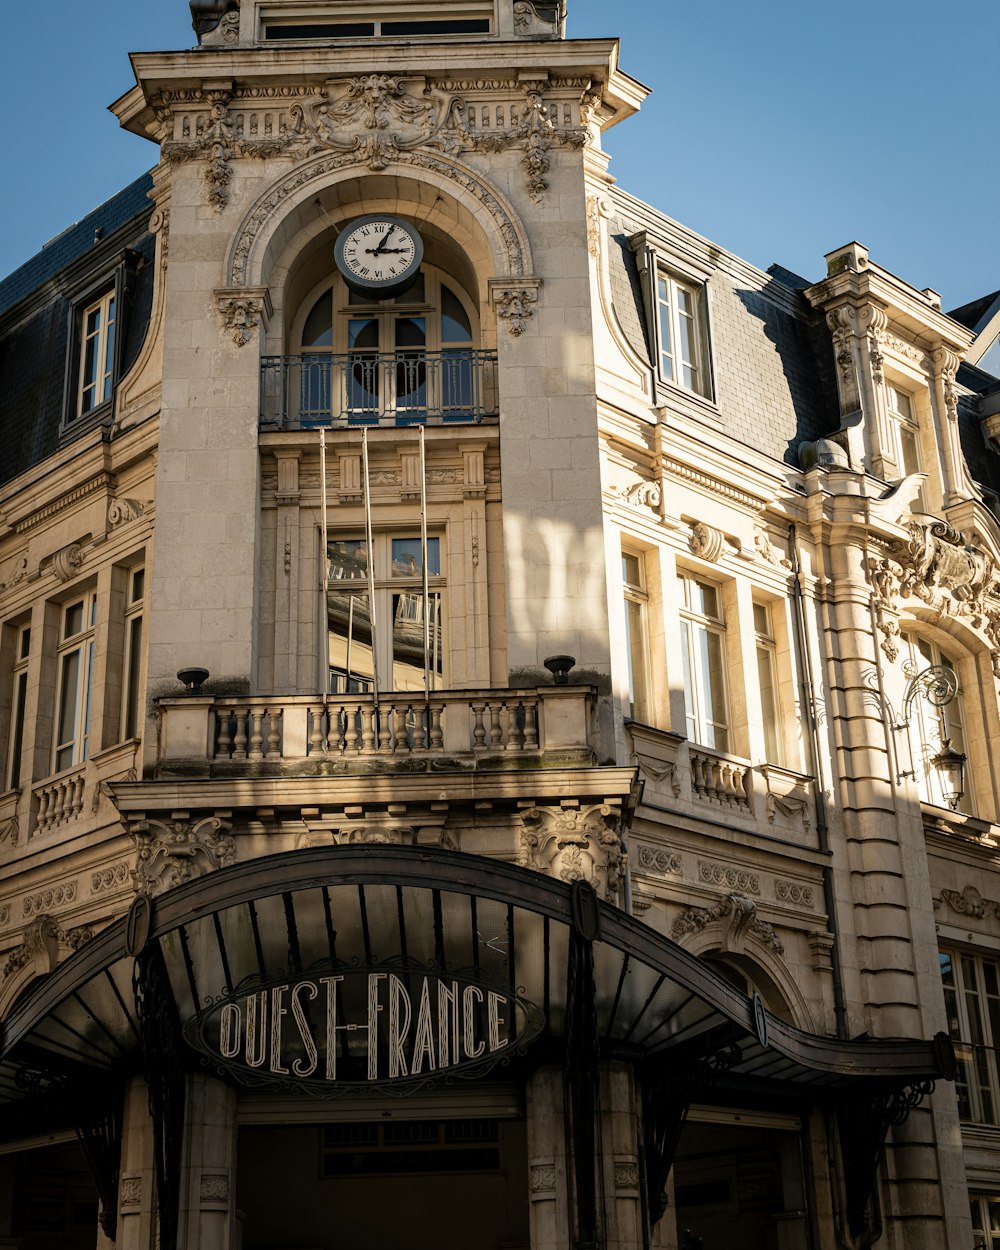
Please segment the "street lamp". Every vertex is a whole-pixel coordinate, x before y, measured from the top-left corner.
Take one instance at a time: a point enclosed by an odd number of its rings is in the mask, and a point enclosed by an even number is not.
[[[898,717],[888,700],[883,694],[883,700],[894,734],[905,733],[911,766],[908,770],[898,770],[897,782],[907,778],[916,779],[910,730],[915,702],[920,696],[934,708],[943,708],[950,704],[958,694],[958,680],[953,670],[948,665],[938,664],[919,670],[916,663],[911,659],[904,662],[903,671],[908,680],[903,695],[902,714]],[[957,810],[964,795],[964,774],[967,756],[952,748],[950,738],[942,738],[940,750],[927,762],[939,772],[943,795],[951,810]]]

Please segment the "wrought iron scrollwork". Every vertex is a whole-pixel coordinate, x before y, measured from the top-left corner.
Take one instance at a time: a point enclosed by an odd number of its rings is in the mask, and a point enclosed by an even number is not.
[[[882,1235],[881,1217],[873,1210],[872,1200],[875,1189],[879,1162],[889,1128],[903,1123],[912,1111],[934,1088],[935,1081],[929,1079],[909,1085],[843,1099],[837,1110],[844,1178],[847,1224],[851,1235],[862,1245],[871,1245]]]
[[[185,1116],[186,1085],[181,1024],[163,955],[158,942],[152,942],[145,947],[136,960],[133,982],[136,1010],[139,1021],[150,1114],[153,1122],[160,1240],[160,1250],[176,1250],[181,1174],[181,1155]]]

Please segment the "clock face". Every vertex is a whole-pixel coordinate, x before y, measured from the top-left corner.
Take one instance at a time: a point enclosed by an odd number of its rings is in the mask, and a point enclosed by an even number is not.
[[[335,244],[335,261],[351,287],[374,298],[385,298],[387,294],[395,294],[415,277],[422,259],[423,249],[419,234],[413,226],[397,217],[386,215],[373,215],[350,222],[339,235]]]

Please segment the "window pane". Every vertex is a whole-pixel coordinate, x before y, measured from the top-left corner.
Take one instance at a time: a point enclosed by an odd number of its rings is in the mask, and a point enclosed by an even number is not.
[[[82,601],[68,607],[65,612],[63,639],[72,637],[81,632],[83,627],[83,621],[84,605]]]
[[[60,701],[57,725],[57,737],[56,772],[69,767],[75,762],[75,742],[81,656],[80,650],[74,650],[63,657],[61,669]]]
[[[707,745],[722,751],[728,751],[728,733],[726,727],[727,716],[725,702],[724,667],[722,640],[715,632],[703,631],[703,639],[705,662],[705,702],[709,720],[710,740]]]
[[[134,616],[129,623],[127,684],[126,688],[124,738],[128,739],[136,736],[138,723],[138,705],[140,669],[142,642],[142,616]]]
[[[368,692],[373,688],[374,670],[371,623],[368,596],[330,589],[327,596],[328,638],[328,659],[330,692],[339,694]]]
[[[14,692],[14,702],[12,720],[12,732],[8,766],[7,789],[12,789],[18,786],[20,780],[21,758],[23,742],[23,731],[27,685],[27,672],[21,672],[17,676]]]
[[[328,545],[328,555],[330,563],[329,576],[330,580],[354,580],[367,578],[368,570],[367,545],[362,539],[332,541]]]
[[[642,604],[632,599],[625,599],[626,641],[628,658],[629,708],[632,717],[641,721],[648,721],[646,690],[647,686],[644,628]]]
[[[763,722],[766,759],[770,762],[779,764],[783,761],[779,745],[777,703],[777,693],[775,687],[773,655],[768,647],[757,646],[757,663]]]
[[[696,695],[691,664],[691,656],[690,633],[693,628],[690,622],[683,622],[681,631],[682,653],[684,676],[684,687],[686,722],[686,732],[689,739],[698,742],[698,725],[696,713]]]
[[[392,596],[393,631],[392,689],[398,691],[424,690],[424,597],[420,592],[400,592]],[[443,649],[440,594],[432,592],[430,596],[430,610],[427,627],[428,657],[431,688],[440,688],[443,683],[442,659]]]
[[[461,301],[447,286],[441,285],[441,310],[442,314],[441,337],[444,343],[472,343],[472,330],[469,318]]]
[[[623,579],[626,583],[640,589],[642,584],[641,580],[640,561],[639,557],[635,555],[623,554],[622,559],[622,569]]]
[[[302,335],[302,348],[323,347],[332,347],[333,339],[332,298],[330,292],[326,292],[318,300],[306,319]]]
[[[392,539],[391,547],[392,577],[420,576],[422,572],[421,542],[419,537]],[[432,576],[440,575],[440,538],[427,538],[428,574]]]

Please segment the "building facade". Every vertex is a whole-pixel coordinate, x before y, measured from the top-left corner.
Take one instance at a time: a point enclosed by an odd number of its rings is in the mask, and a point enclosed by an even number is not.
[[[516,0],[191,0],[196,48],[133,56],[136,85],[112,107],[122,125],[157,146],[157,166],[0,284],[0,767],[0,1246],[258,1250],[346,1244],[664,1250],[1000,1247],[1000,814],[994,757],[1000,732],[1000,383],[989,373],[994,296],[947,316],[938,297],[887,272],[856,242],[829,253],[820,281],[753,267],[627,194],[612,178],[602,135],[637,112],[648,91],[619,67],[616,42],[566,38],[564,5]]]

